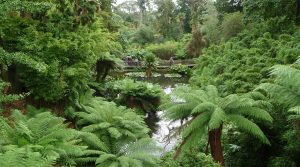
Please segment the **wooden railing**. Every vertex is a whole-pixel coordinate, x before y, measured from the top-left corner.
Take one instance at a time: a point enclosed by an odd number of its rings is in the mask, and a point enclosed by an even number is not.
[[[171,62],[172,61],[166,60],[161,60],[158,62],[158,66],[155,67],[159,68],[167,68],[171,66],[172,65],[179,64],[186,65],[190,67],[194,67],[196,64],[195,59],[186,59],[184,60],[175,60]],[[126,68],[132,68],[139,67],[143,67],[144,62],[142,61],[124,61],[125,67]]]

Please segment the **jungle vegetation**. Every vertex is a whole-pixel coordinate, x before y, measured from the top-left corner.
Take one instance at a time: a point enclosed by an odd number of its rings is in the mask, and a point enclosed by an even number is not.
[[[89,167],[214,167],[220,166],[237,167],[293,167],[300,166],[300,39],[300,0],[105,0],[0,0],[0,167],[62,167],[66,166]],[[142,71],[145,78],[154,78],[160,63],[169,61],[168,71],[190,79],[188,84],[174,88],[171,94],[166,94],[160,85],[138,80],[118,74],[131,64],[135,64],[135,70]],[[157,123],[156,117],[159,110],[163,113],[160,119],[175,122],[180,122],[180,126],[173,128],[166,137],[177,140],[175,147],[165,152],[152,137],[156,129],[152,124]],[[179,63],[191,59],[196,65],[192,67]]]

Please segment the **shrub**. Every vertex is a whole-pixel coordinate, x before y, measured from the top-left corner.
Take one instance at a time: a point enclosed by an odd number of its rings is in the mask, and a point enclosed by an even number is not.
[[[171,67],[171,71],[175,73],[177,73],[184,76],[190,76],[192,72],[192,71],[188,66],[180,64],[175,64],[177,65],[172,65]]]
[[[43,156],[38,152],[33,152],[33,151],[29,149],[20,148],[16,148],[13,146],[11,146],[9,147],[4,148],[4,150],[0,150],[0,164],[1,167],[21,166],[24,167],[52,167],[51,162],[52,164],[52,162],[41,157]],[[1,152],[2,151],[4,151],[4,153]]]
[[[221,26],[222,32],[222,36],[226,41],[232,37],[236,36],[239,33],[244,29],[243,18],[243,14],[239,12],[235,12],[235,13],[226,14],[223,21]]]
[[[271,159],[268,163],[267,167],[296,167],[296,164],[287,157],[275,157]]]
[[[188,52],[186,48],[186,46],[191,39],[192,38],[192,34],[185,34],[178,42],[177,50],[175,54],[176,58],[179,59],[187,59],[185,58],[189,57]]]
[[[159,44],[152,44],[147,46],[146,49],[147,50],[151,52],[161,59],[167,60],[171,58],[169,57],[175,57],[176,55],[177,50],[178,46],[178,42],[171,41],[167,41],[167,42]]]
[[[44,112],[44,110],[37,110],[33,107],[29,107],[27,115],[23,115],[21,112],[17,111],[14,112],[11,118],[13,122],[0,116],[0,137],[1,135],[0,144],[0,156],[1,154],[2,148],[9,147],[20,148],[15,150],[17,154],[21,154],[25,153],[29,156],[34,153],[36,157],[31,158],[36,158],[41,157],[48,162],[59,165],[76,165],[75,159],[83,155],[86,147],[78,145],[79,142],[80,132],[73,129],[68,129],[67,127],[68,125],[64,123],[65,119],[53,115],[49,112]],[[27,152],[22,153],[22,149],[31,151],[31,153]],[[11,152],[5,152],[2,156],[9,155]]]
[[[151,27],[143,26],[139,28],[136,32],[134,36],[133,41],[134,42],[144,45],[148,43],[149,43],[153,42],[154,38],[154,32],[152,28]]]
[[[155,111],[157,110],[158,105],[160,105],[160,102],[163,95],[163,91],[159,85],[152,85],[154,84],[139,81],[135,81],[130,79],[123,79],[125,80],[112,81],[106,84],[106,89],[104,93],[102,94],[110,95],[110,99],[115,101],[117,103],[132,108],[139,109],[143,111],[143,114]]]
[[[244,93],[252,90],[258,84],[269,78],[268,71],[269,68],[276,64],[284,64],[293,62],[299,53],[299,33],[281,35],[272,34],[273,38],[269,32],[261,32],[259,28],[250,31],[246,30],[239,34],[225,43],[221,43],[220,45],[212,45],[208,48],[206,48],[203,55],[199,58],[198,65],[191,80],[192,83],[201,86],[209,84],[217,85],[219,89],[226,93]],[[262,25],[258,27],[265,27]]]
[[[172,156],[173,154],[174,153],[170,152],[168,153],[162,157],[162,160],[161,167],[219,167],[221,166],[216,163],[215,163],[210,155],[205,155],[205,154],[200,152],[184,153],[179,159],[175,161]]]

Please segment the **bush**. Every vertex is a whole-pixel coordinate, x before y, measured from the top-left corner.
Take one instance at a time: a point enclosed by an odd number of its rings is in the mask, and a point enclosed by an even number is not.
[[[269,79],[268,70],[271,67],[276,64],[286,64],[293,62],[299,53],[299,33],[289,34],[280,35],[272,34],[272,35],[268,32],[263,32],[264,28],[264,24],[250,31],[246,30],[239,34],[225,43],[221,43],[220,45],[212,45],[208,48],[206,48],[203,55],[199,58],[198,65],[191,80],[191,83],[201,86],[209,84],[217,85],[219,89],[226,93],[244,93],[253,90],[254,87],[266,79]]]
[[[192,37],[192,34],[186,34],[179,40],[177,50],[175,54],[177,59],[187,59],[185,58],[189,57],[188,52],[186,48],[187,44],[188,44]]]
[[[243,18],[243,14],[239,12],[234,12],[236,13],[226,14],[225,16],[221,26],[222,32],[222,36],[226,41],[232,37],[236,36],[239,33],[244,29]]]
[[[180,64],[175,64],[177,65],[172,65],[171,67],[171,71],[175,73],[177,73],[184,76],[190,76],[192,72],[192,71],[188,66]]]
[[[172,152],[170,152],[168,153],[162,157],[162,160],[161,167],[219,167],[221,166],[216,163],[215,163],[211,157],[211,156],[205,154],[200,152],[188,153],[183,154],[179,159],[175,160],[174,161]]]
[[[147,50],[151,52],[161,59],[163,59],[167,60],[171,58],[171,57],[175,57],[176,55],[177,50],[178,46],[178,42],[170,41],[167,42],[159,44],[152,44],[147,46],[146,49]]]
[[[270,167],[296,167],[296,164],[287,157],[275,157],[273,158],[269,161],[267,166]]]
[[[148,43],[149,43],[153,42],[155,38],[154,37],[154,32],[152,28],[151,27],[143,26],[139,28],[134,35],[133,42],[134,42],[144,45]]]
[[[163,92],[162,88],[158,85],[145,82],[130,80],[132,79],[126,79],[122,80],[114,81],[107,83],[106,89],[104,94],[110,94],[110,99],[117,102],[117,104],[123,105],[131,108],[140,109],[145,113],[142,114],[144,114],[148,112],[156,111],[158,106],[160,105],[160,102],[163,96]]]
[[[148,54],[148,51],[147,51],[143,49],[133,49],[129,50],[126,54],[128,56],[129,56],[134,59],[136,58],[140,60],[141,60],[146,56],[144,55]]]

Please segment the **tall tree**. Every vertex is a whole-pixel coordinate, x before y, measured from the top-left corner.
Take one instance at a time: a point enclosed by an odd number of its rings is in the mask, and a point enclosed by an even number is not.
[[[172,121],[186,119],[187,121],[181,126],[177,130],[181,131],[182,137],[182,141],[174,157],[175,159],[178,157],[182,150],[188,150],[196,144],[203,137],[205,133],[208,135],[208,142],[210,146],[212,157],[224,167],[224,161],[221,142],[222,129],[225,123],[233,123],[239,128],[251,134],[263,142],[263,143],[270,144],[270,143],[260,128],[256,124],[252,122],[252,119],[256,119],[268,122],[272,122],[272,118],[268,112],[264,110],[265,107],[269,107],[269,103],[263,101],[264,97],[260,93],[254,92],[243,95],[232,94],[224,97],[220,96],[216,87],[211,85],[204,88],[205,89],[196,90],[186,87],[181,88],[175,91],[173,95],[177,99],[163,105],[162,108],[166,109],[164,116]]]
[[[177,9],[178,7],[177,11],[176,9],[177,15],[183,15],[182,26],[185,33],[191,33],[191,27],[190,23],[191,19],[191,10],[188,3],[188,0],[177,0]]]
[[[172,31],[174,30],[174,24],[176,23],[175,6],[174,2],[171,0],[156,0],[155,3],[157,6],[157,18],[158,20],[157,25],[160,33],[165,37],[172,37],[176,32]]]
[[[296,12],[297,18],[297,24],[300,24],[300,0],[297,0],[297,14]]]
[[[141,26],[143,23],[144,17],[146,10],[146,3],[149,3],[148,0],[137,0],[137,3],[139,7],[140,13],[140,18],[139,25]]]
[[[109,59],[110,61],[113,55],[118,55],[118,44],[114,42],[114,35],[107,30],[108,26],[103,23],[103,12],[99,17],[98,12],[104,10],[109,10],[105,3],[101,4],[101,9],[99,9],[99,1],[79,0],[74,1],[68,0],[64,1],[60,0],[41,0],[37,1],[5,0],[0,0],[0,52],[1,74],[4,80],[11,83],[13,92],[20,93],[26,91],[30,91],[32,96],[36,99],[40,99],[41,103],[47,101],[55,102],[59,100],[65,100],[76,91],[87,88],[87,84],[93,77],[89,71],[96,65],[97,60],[103,60],[104,55],[110,54]]]
[[[223,18],[224,14],[227,13],[231,13],[239,11],[242,12],[243,9],[242,4],[242,0],[216,0],[215,3],[215,5],[219,13],[219,18]]]
[[[288,20],[290,20],[295,21],[296,17],[297,5],[298,1],[294,0],[262,0],[258,1],[254,0],[244,0],[243,3],[243,9],[245,17],[245,20],[248,22],[255,21],[260,22],[271,18],[278,17],[284,17]]]
[[[203,23],[204,19],[204,15],[206,11],[207,7],[207,4],[208,0],[188,0],[187,2],[190,8],[191,12],[191,22],[190,22],[192,30],[192,38],[190,42],[188,43],[187,48],[189,55],[191,55],[194,57],[198,57],[201,52],[202,49],[205,45],[205,41],[203,40],[203,36],[201,31],[200,28]]]

